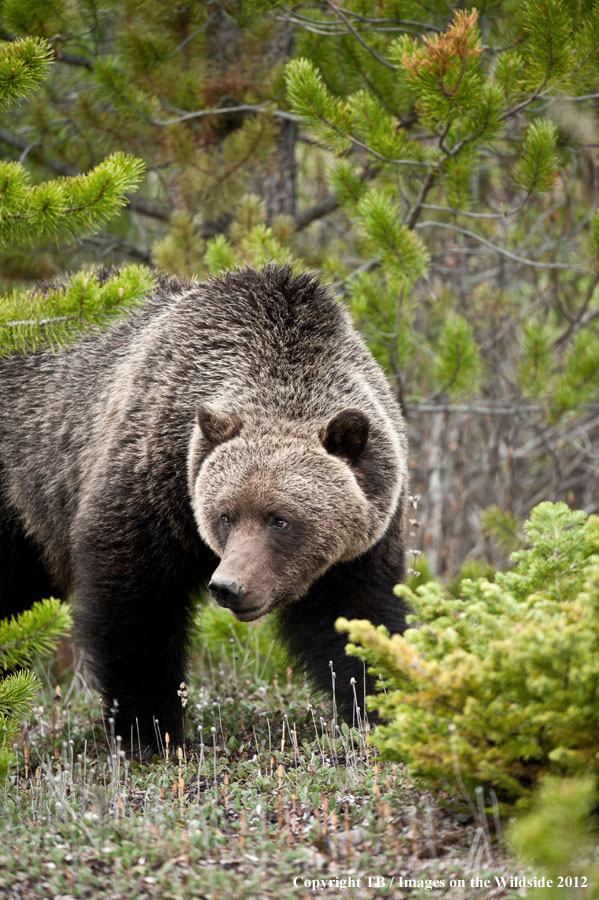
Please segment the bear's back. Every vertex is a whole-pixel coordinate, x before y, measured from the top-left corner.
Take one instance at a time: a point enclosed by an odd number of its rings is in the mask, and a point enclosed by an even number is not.
[[[404,455],[405,438],[401,415],[382,372],[364,346],[343,306],[309,274],[293,275],[291,268],[271,265],[260,271],[241,269],[204,282],[186,282],[159,276],[155,291],[143,307],[105,332],[93,332],[71,348],[0,361],[0,487],[24,520],[25,528],[53,552],[55,570],[68,570],[69,531],[85,499],[107,472],[158,498],[163,491],[176,491],[171,500],[181,511],[187,503],[185,472],[198,403],[207,402],[240,412],[243,418],[264,421],[273,431],[293,422],[316,440],[319,429],[344,407],[364,409],[380,433],[397,446],[398,459]]]
[[[208,379],[207,392],[200,398],[235,406],[235,398],[245,405],[252,403],[290,418],[328,417],[332,408],[339,410],[350,405],[361,406],[366,397],[374,397],[393,417],[398,428],[402,428],[398,408],[383,374],[357,333],[345,308],[313,277],[305,273],[295,276],[289,266],[270,265],[259,271],[242,269],[193,287],[172,309],[173,325],[178,332],[177,349]]]

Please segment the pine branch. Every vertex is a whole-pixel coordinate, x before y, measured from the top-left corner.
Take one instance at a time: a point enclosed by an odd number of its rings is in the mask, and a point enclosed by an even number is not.
[[[429,260],[428,252],[414,231],[402,223],[396,204],[386,191],[371,187],[356,203],[356,214],[362,229],[374,248],[380,251],[382,259],[401,283],[412,284],[426,272]]]
[[[419,218],[422,211],[422,206],[425,199],[435,183],[438,173],[432,169],[429,172],[421,190],[419,197],[410,214],[405,224],[410,228],[414,228]]]
[[[456,216],[462,216],[475,219],[492,220],[504,220],[509,217],[520,211],[522,207],[520,204],[512,209],[499,213],[483,213],[473,212],[469,210],[463,210],[455,207],[438,205],[433,204],[421,203],[421,209],[447,213]]]
[[[145,166],[142,160],[116,152],[85,174],[31,185],[29,174],[19,162],[0,162],[0,244],[31,243],[45,237],[58,234],[73,238],[113,218],[126,200],[125,194],[140,182]]]
[[[296,216],[294,222],[294,230],[299,231],[311,224],[313,222],[333,212],[340,207],[341,203],[338,192],[336,192]],[[380,169],[374,166],[365,166],[356,178],[356,183],[363,184],[373,179]]]
[[[530,95],[520,102],[507,110],[502,114],[501,119],[506,120],[514,116],[528,107],[538,99],[544,99],[549,92],[544,90],[545,83]]]
[[[44,79],[47,75],[51,64],[52,50],[47,41],[40,38],[26,37],[8,43],[0,44],[0,108],[4,108],[31,93]]]
[[[0,298],[0,356],[16,352],[33,352],[41,346],[66,344],[80,335],[82,330],[93,325],[101,325],[109,318],[126,314],[148,296],[154,285],[154,278],[148,270],[140,266],[132,265],[100,277],[95,272],[78,272],[67,285],[43,291],[35,290],[24,293],[15,292]]]
[[[169,127],[187,121],[211,116],[226,115],[234,113],[259,113],[269,110],[272,116],[297,123],[303,122],[302,118],[287,111],[278,109],[272,109],[272,104],[269,100],[265,102],[257,104],[241,104],[233,106],[219,106],[205,109],[190,111],[177,111],[180,113],[176,117],[166,120],[162,120],[154,118],[150,120],[153,125],[160,127]]]
[[[94,61],[81,55],[63,51],[58,39],[55,46],[55,57],[57,61],[73,66],[86,68],[91,71],[94,67]]]
[[[573,320],[565,330],[554,342],[554,346],[558,348],[564,345],[582,328],[599,317],[599,310],[593,310],[587,311],[599,282],[599,273],[595,273],[587,292],[585,299],[582,306]]]
[[[62,40],[62,36],[50,39],[49,44],[53,46],[55,61],[63,62],[70,65],[87,68],[88,70],[92,70],[94,65],[93,60],[83,56],[63,51],[61,46]],[[12,43],[20,39],[10,32],[0,23],[0,38],[4,41]]]
[[[23,667],[28,667],[36,654],[47,654],[51,652],[58,637],[71,629],[72,619],[68,606],[53,598],[35,604],[29,609],[10,619],[0,620],[0,670],[12,670]]]
[[[4,143],[24,152],[30,151],[30,155],[51,171],[65,177],[75,177],[84,174],[81,170],[61,161],[48,156],[41,151],[36,152],[37,145],[10,133],[4,129],[0,128],[0,142]],[[167,206],[157,203],[126,193],[127,204],[130,209],[152,218],[167,222],[170,220],[171,211]]]
[[[514,179],[516,183],[527,191],[525,201],[534,193],[548,192],[554,184],[559,167],[559,162],[556,148],[558,135],[556,126],[549,119],[538,119],[531,124],[527,131],[519,162],[516,168]]]
[[[427,32],[439,33],[441,29],[431,24],[403,18],[375,18],[362,15],[343,7],[342,12],[347,16],[366,24],[372,30],[379,32],[402,33],[408,29]],[[337,22],[328,22],[324,20],[312,19],[295,11],[293,14],[282,14],[277,16],[278,20],[292,23],[314,33],[330,37],[348,36],[350,32],[345,28],[340,27]],[[334,9],[341,9],[341,6]],[[329,5],[325,3],[320,5]],[[374,26],[373,30],[370,26]]]
[[[32,672],[26,671],[21,671],[0,679],[0,726],[2,723],[2,719],[17,720],[27,715],[31,708],[35,694],[40,686],[40,682]],[[3,749],[0,743],[0,749]]]
[[[381,27],[391,25],[396,25],[395,29],[390,29],[384,28],[385,31],[401,30],[407,27],[418,29],[418,31],[439,33],[442,30],[430,24],[401,18],[385,19],[369,17],[352,10],[335,5],[334,9],[342,12],[347,16],[364,23],[372,25]]]
[[[349,30],[338,26],[330,27],[329,24],[318,20],[309,20],[296,14],[295,15],[285,16],[283,20],[294,25],[298,25],[307,31],[311,33],[328,37],[343,37],[349,35]]]
[[[298,57],[286,65],[286,81],[289,100],[299,116],[313,126],[328,145],[337,150],[346,150],[352,146],[365,152],[381,162],[401,166],[429,169],[429,163],[418,160],[390,156],[375,149],[372,145],[356,136],[353,128],[356,110],[348,101],[343,101],[332,95],[325,85],[320,73],[310,60]],[[356,95],[349,99],[356,100]]]
[[[52,171],[62,176],[69,177],[80,174],[80,171],[69,165],[60,161],[45,157],[45,155],[31,153],[31,155]],[[10,133],[0,127],[0,142],[5,143],[28,154],[38,146],[37,142],[31,142]]]
[[[100,232],[94,235],[91,235],[83,239],[82,245],[92,247],[98,252],[101,259],[110,254],[116,252],[130,258],[138,261],[149,267],[153,265],[153,261],[151,252],[108,232]]]

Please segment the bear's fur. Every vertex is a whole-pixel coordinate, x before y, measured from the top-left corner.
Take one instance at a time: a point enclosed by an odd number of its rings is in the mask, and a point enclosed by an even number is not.
[[[407,485],[405,432],[401,414],[382,373],[353,328],[346,310],[314,279],[271,264],[260,272],[244,269],[201,284],[162,278],[151,300],[125,322],[57,353],[46,351],[0,360],[0,616],[11,614],[50,594],[74,597],[76,629],[107,706],[118,703],[117,730],[125,739],[155,747],[154,716],[175,742],[181,740],[181,706],[176,692],[185,676],[187,636],[198,590],[208,582],[215,597],[244,621],[276,611],[281,638],[318,687],[330,688],[333,660],[338,703],[351,713],[354,675],[361,696],[362,664],[344,655],[345,638],[333,629],[337,616],[367,618],[396,632],[405,629],[404,611],[392,588],[403,576],[402,522]]]

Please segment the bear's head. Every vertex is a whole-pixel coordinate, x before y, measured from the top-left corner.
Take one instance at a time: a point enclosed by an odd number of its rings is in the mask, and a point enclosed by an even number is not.
[[[276,431],[266,429],[264,422],[244,421],[237,414],[200,405],[189,460],[189,485],[194,513],[202,538],[221,559],[208,586],[220,604],[231,609],[237,618],[247,622],[303,596],[317,579],[336,563],[359,556],[376,542],[384,525],[374,513],[364,485],[364,463],[371,425],[367,416],[357,409],[344,409],[323,424],[279,423]]]

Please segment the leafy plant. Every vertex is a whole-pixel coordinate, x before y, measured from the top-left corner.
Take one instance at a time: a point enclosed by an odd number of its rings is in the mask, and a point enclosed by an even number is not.
[[[81,335],[82,330],[128,313],[132,308],[140,304],[151,292],[155,279],[149,270],[142,266],[130,265],[119,271],[114,270],[109,272],[95,268],[77,273],[62,285],[33,289],[26,292],[15,290],[0,299],[0,357],[15,352],[31,352],[41,346],[63,344]]]
[[[69,630],[71,625],[71,615],[67,606],[56,599],[49,599],[34,604],[32,608],[9,619],[0,620],[0,672],[7,673],[0,681],[0,781],[5,776],[12,756],[12,744],[18,730],[19,722],[30,710],[36,693],[40,686],[39,679],[28,669],[35,657],[51,656],[58,638]]]
[[[530,896],[539,900],[567,900],[578,895],[594,900],[599,897],[599,863],[592,857],[599,842],[599,832],[593,814],[597,799],[597,782],[591,775],[575,778],[545,778],[535,794],[530,810],[509,827],[508,841],[524,862],[535,867],[536,871],[545,873],[547,884],[532,891]]]
[[[430,582],[414,590],[402,584],[395,590],[414,610],[408,620],[412,626],[403,636],[391,635],[365,621],[338,619],[337,628],[350,634],[348,652],[367,660],[385,679],[386,691],[369,700],[387,722],[379,728],[373,739],[385,757],[403,761],[437,788],[454,791],[462,782],[470,793],[478,785],[495,790],[505,808],[528,797],[531,788],[546,774],[576,776],[599,773],[599,707],[596,700],[599,681],[599,517],[546,502],[534,508],[524,530],[530,546],[512,554],[513,569],[496,575],[493,583],[484,578],[460,581],[458,597],[453,597],[439,582]]]
[[[146,166],[141,159],[116,152],[85,174],[58,178],[35,184],[22,162],[0,160],[0,247],[24,246],[42,242],[49,237],[70,241],[80,239],[115,217],[127,200],[127,192],[137,188]],[[143,298],[153,284],[153,279],[140,266],[132,266],[102,284],[88,272],[74,277],[67,288],[45,291],[34,290],[27,293],[16,291],[0,299],[0,353],[35,349],[40,343],[63,340],[87,322],[97,322]],[[51,65],[53,52],[48,42],[41,38],[28,37],[0,44],[0,109],[4,109],[30,94],[45,79]]]

